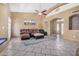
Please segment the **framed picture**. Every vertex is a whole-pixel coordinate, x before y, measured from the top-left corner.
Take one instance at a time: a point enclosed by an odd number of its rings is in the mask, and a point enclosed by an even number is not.
[[[24,21],[24,25],[36,25],[36,23],[37,21],[33,19],[34,20],[26,20]]]

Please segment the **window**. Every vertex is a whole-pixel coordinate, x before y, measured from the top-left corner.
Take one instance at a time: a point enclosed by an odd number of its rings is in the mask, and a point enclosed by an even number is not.
[[[69,30],[79,30],[79,14],[75,14],[77,15],[73,15],[69,17]]]

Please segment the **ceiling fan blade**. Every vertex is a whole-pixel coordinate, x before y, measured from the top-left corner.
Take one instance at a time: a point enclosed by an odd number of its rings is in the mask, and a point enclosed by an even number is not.
[[[42,15],[42,13],[37,10],[35,10],[38,15]]]
[[[42,13],[44,15],[48,15],[46,13]]]
[[[47,15],[45,12],[48,10],[44,10],[41,12],[43,15]]]
[[[42,13],[47,11],[48,10],[43,10]]]
[[[35,10],[38,15],[47,15],[44,13],[48,10],[42,10],[44,11],[40,12],[37,10]]]
[[[34,10],[38,13],[40,12],[38,10]]]

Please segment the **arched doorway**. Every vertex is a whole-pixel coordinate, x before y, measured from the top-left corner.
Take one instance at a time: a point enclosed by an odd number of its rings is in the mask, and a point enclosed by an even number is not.
[[[64,19],[60,18],[62,19],[57,19],[56,22],[56,30],[57,34],[63,35],[64,33]]]
[[[62,18],[57,18],[53,19],[50,23],[50,31],[51,35],[56,37],[58,39],[63,38],[64,30],[64,19]]]

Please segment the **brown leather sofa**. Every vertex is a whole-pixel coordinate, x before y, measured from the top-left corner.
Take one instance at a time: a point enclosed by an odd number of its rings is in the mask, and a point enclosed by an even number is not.
[[[25,40],[30,38],[30,35],[28,31],[25,30],[27,29],[21,29],[20,32],[21,40]]]
[[[28,39],[35,36],[33,35],[36,33],[46,34],[46,31],[45,33],[43,29],[21,29],[20,31],[21,39],[23,40]]]

